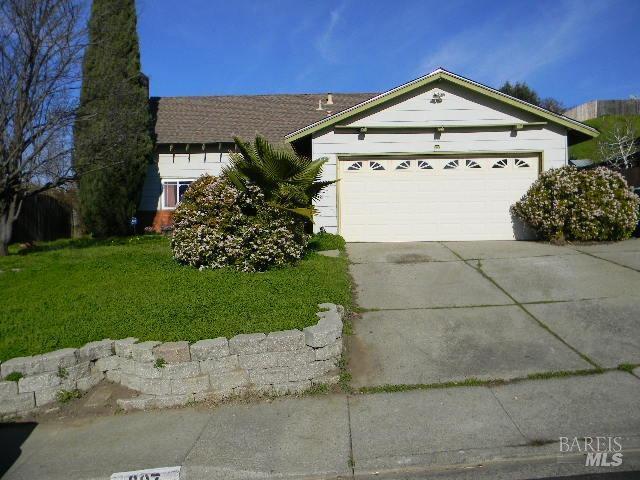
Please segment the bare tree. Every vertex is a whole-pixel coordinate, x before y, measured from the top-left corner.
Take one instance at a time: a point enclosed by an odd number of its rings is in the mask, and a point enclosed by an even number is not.
[[[627,168],[631,167],[640,150],[638,143],[638,133],[634,125],[630,119],[624,119],[616,122],[610,129],[598,142],[598,149],[600,160],[607,163],[614,168],[619,169]]]
[[[6,255],[14,223],[26,198],[50,189],[62,186],[75,179],[71,161],[72,131],[77,105],[77,90],[80,79],[80,62],[83,49],[84,33],[81,27],[81,5],[75,0],[1,0],[0,5],[0,146],[0,256]]]
[[[566,109],[562,102],[556,99],[551,97],[547,97],[540,101],[539,106],[555,113],[562,114]]]

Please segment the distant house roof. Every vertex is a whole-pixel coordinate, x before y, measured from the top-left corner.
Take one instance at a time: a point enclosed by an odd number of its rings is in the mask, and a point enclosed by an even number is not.
[[[377,93],[332,93],[333,105],[327,105],[327,94],[288,94],[220,96],[168,97],[151,97],[151,103],[157,144],[184,143],[202,143],[231,142],[234,136],[251,141],[258,133],[274,143],[284,143],[285,135],[378,95]],[[322,101],[322,110],[318,110],[319,101]]]

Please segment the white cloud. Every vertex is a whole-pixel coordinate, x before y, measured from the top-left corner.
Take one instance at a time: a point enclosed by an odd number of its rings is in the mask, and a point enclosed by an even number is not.
[[[342,19],[345,3],[340,5],[329,12],[329,20],[321,33],[316,37],[314,45],[316,49],[323,59],[326,61],[334,63],[337,61],[339,54],[338,48],[335,41],[335,31]]]
[[[439,46],[436,51],[425,57],[420,64],[418,74],[422,75],[438,67],[444,68],[484,82],[496,85],[508,80],[521,80],[551,64],[569,57],[578,47],[584,43],[589,33],[588,23],[597,18],[603,7],[603,3],[567,1],[553,4],[545,11],[534,17],[532,12],[521,11],[525,4],[518,2],[516,12],[505,12],[497,16],[491,21],[474,28],[468,29],[454,36]],[[514,22],[514,16],[520,15],[520,19]]]

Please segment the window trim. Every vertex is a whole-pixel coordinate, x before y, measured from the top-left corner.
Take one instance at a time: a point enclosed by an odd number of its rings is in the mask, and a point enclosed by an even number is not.
[[[170,178],[161,180],[162,189],[161,193],[162,203],[162,210],[175,210],[180,202],[180,194],[179,192],[181,183],[192,183],[197,179],[185,178],[176,178],[178,179]],[[165,200],[165,184],[171,184],[176,183],[176,206],[172,207],[167,206]]]

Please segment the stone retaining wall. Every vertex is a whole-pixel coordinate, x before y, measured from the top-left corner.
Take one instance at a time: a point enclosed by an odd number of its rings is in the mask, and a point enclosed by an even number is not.
[[[86,391],[105,379],[125,386],[140,393],[138,397],[118,400],[119,405],[127,410],[181,405],[210,398],[217,399],[253,392],[260,394],[278,395],[302,392],[318,384],[329,384],[338,382],[337,366],[343,349],[342,334],[344,308],[332,304],[320,304],[319,322],[305,329],[238,335],[228,340],[224,337],[204,340],[191,344],[185,341],[160,343],[153,341],[139,342],[134,338],[91,342],[78,349],[68,348],[36,356],[15,358],[0,364],[1,379],[16,371],[24,376],[17,381],[0,381],[0,416],[24,415],[39,407],[56,401],[61,391]]]

